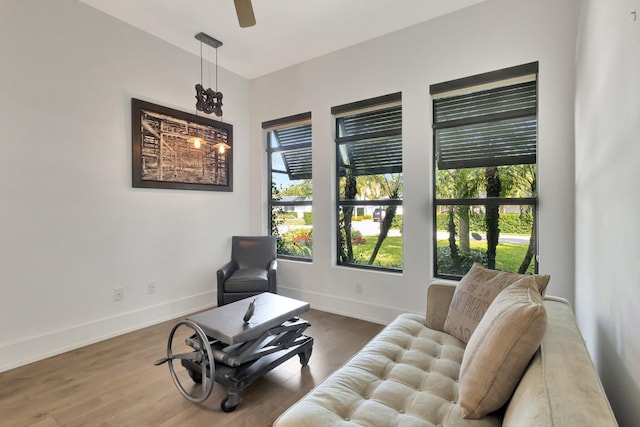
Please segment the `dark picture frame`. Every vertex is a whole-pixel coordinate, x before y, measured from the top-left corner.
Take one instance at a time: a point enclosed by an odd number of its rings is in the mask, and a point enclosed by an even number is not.
[[[192,190],[219,191],[233,191],[233,126],[207,117],[199,116],[137,99],[132,98],[132,187]]]

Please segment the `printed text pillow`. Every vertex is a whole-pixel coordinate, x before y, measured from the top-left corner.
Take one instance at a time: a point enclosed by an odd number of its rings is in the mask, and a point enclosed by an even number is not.
[[[461,280],[455,290],[444,325],[444,331],[464,342],[467,343],[489,306],[500,292],[513,283],[525,277],[532,277],[539,292],[543,296],[549,280],[549,275],[525,275],[488,269],[476,262]]]

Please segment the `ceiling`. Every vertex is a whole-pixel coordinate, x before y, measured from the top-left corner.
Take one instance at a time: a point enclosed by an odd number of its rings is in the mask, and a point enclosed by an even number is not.
[[[423,22],[486,0],[252,0],[257,23],[254,27],[240,29],[232,0],[79,0],[89,5],[170,43],[200,56],[200,42],[194,39],[195,34],[203,32],[223,42],[217,53],[219,66],[249,79],[261,76],[280,69]],[[215,58],[215,51],[206,45],[202,48],[204,58]]]

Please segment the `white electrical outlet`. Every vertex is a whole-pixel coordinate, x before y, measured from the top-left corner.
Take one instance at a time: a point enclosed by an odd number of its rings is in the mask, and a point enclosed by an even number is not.
[[[156,291],[156,282],[154,281],[150,281],[148,282],[147,283],[147,294],[154,294]]]
[[[114,288],[113,291],[113,300],[116,301],[120,301],[124,299],[124,288],[120,287],[118,288]]]

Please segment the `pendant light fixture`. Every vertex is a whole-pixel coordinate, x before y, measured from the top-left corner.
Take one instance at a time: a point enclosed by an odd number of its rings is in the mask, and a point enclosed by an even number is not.
[[[222,93],[218,91],[217,83],[218,77],[218,70],[217,51],[218,47],[222,46],[222,42],[202,32],[200,32],[194,37],[201,42],[200,49],[200,54],[201,82],[195,85],[196,95],[196,109],[205,113],[208,114],[214,113],[217,117],[222,117]],[[204,89],[203,81],[202,77],[203,71],[202,43],[206,44],[214,48],[216,57],[215,62],[215,90],[211,88]]]

